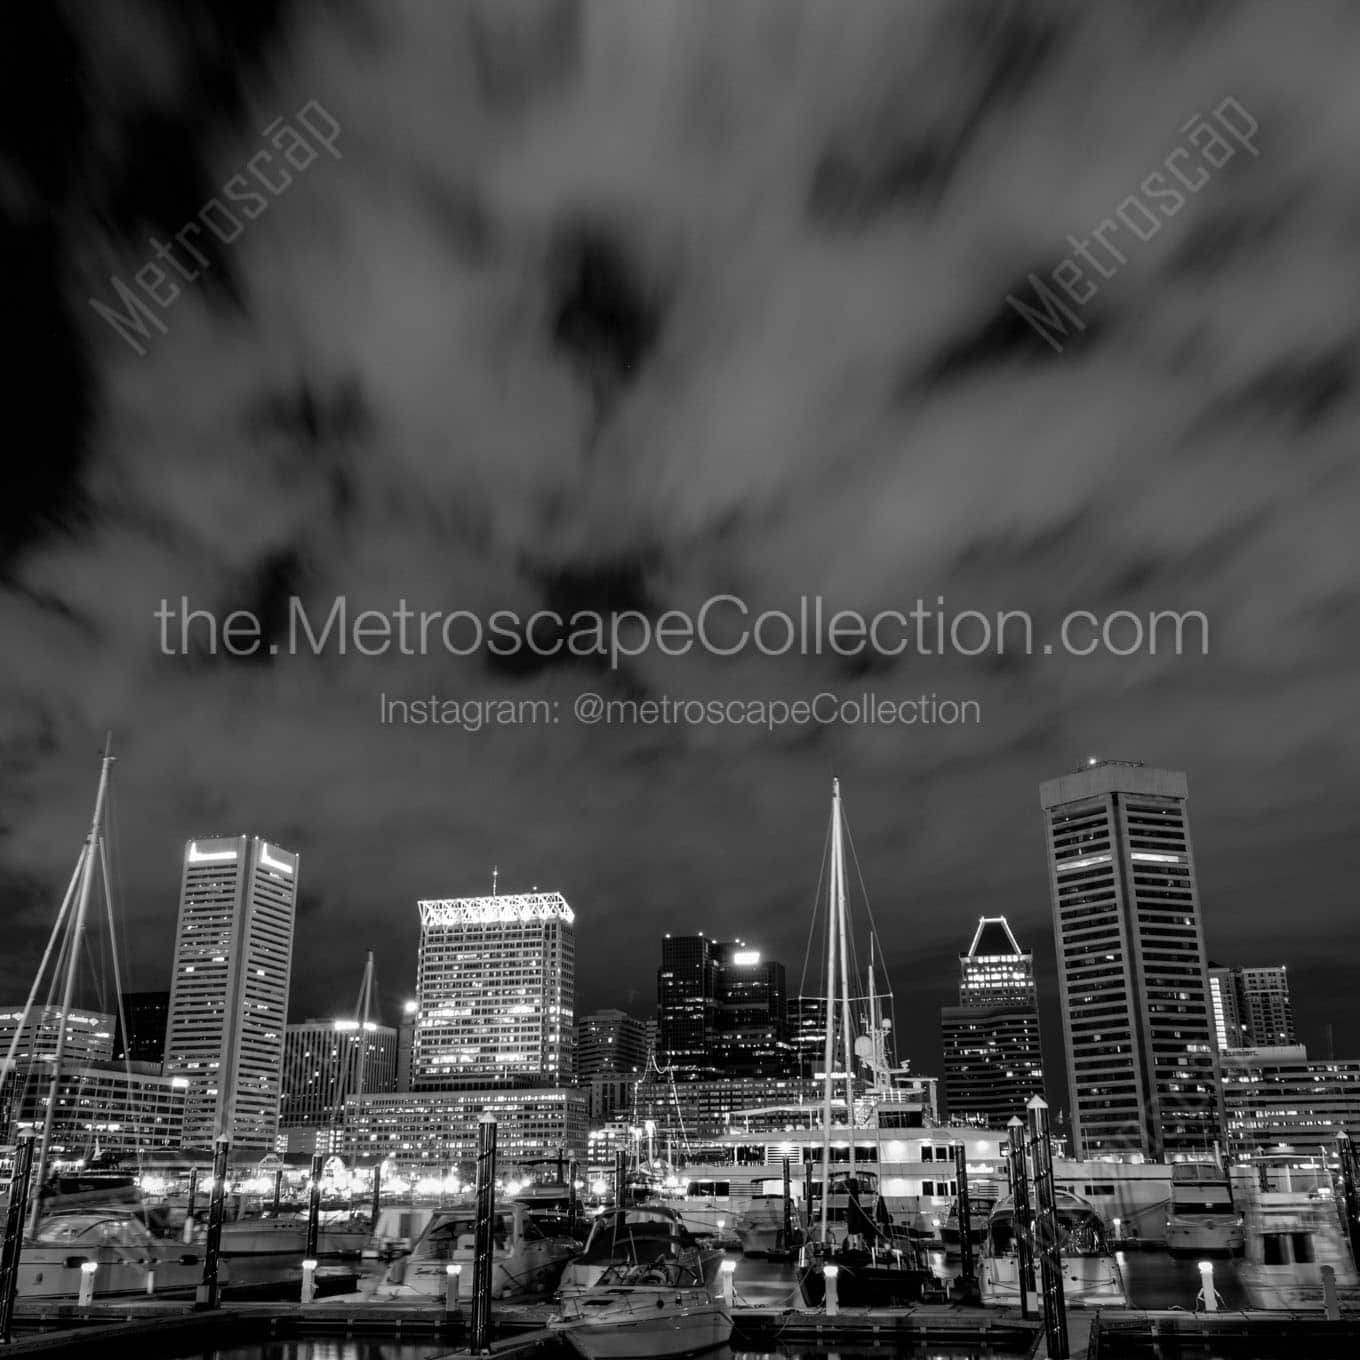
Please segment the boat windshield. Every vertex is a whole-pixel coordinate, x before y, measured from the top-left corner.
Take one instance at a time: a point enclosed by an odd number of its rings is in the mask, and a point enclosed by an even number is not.
[[[476,1217],[472,1212],[464,1213],[437,1215],[413,1251],[413,1257],[418,1260],[450,1260],[455,1251],[475,1251]],[[507,1240],[507,1226],[505,1216],[497,1213],[493,1219],[492,1227],[493,1247],[503,1250]]]
[[[88,1215],[69,1215],[44,1220],[38,1226],[36,1240],[46,1243],[123,1246],[144,1246],[150,1243],[150,1235],[144,1225],[132,1217],[112,1217]]]
[[[702,1277],[694,1264],[671,1257],[660,1257],[651,1262],[638,1264],[620,1264],[609,1267],[601,1276],[598,1282],[599,1286],[632,1286],[645,1285],[675,1288],[700,1286],[703,1282]]]
[[[1085,1209],[1059,1209],[1056,1216],[1059,1234],[1059,1249],[1062,1256],[1072,1258],[1108,1255],[1108,1246],[1102,1222],[1093,1211]],[[1013,1215],[1009,1210],[994,1215],[989,1225],[992,1253],[997,1256],[1015,1255],[1018,1249]]]

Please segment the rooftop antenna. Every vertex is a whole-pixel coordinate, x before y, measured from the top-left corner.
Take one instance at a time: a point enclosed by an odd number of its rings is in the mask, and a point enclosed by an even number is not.
[[[498,895],[498,866],[493,865],[492,880],[492,897]]]

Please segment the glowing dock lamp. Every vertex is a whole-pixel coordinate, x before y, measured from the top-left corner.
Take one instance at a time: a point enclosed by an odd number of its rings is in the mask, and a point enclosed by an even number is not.
[[[93,1301],[95,1280],[98,1267],[98,1261],[82,1261],[80,1268],[81,1273],[78,1296],[78,1306],[89,1306]]]
[[[1217,1312],[1217,1296],[1214,1286],[1214,1272],[1213,1261],[1204,1260],[1197,1263],[1201,1279],[1201,1290],[1199,1298],[1203,1300],[1205,1312]]]
[[[1121,1240],[1121,1219],[1115,1216],[1112,1220],[1113,1236],[1115,1241],[1118,1242]]]
[[[318,1264],[317,1260],[309,1258],[302,1261],[301,1303],[306,1304],[313,1302],[316,1292],[316,1286],[315,1275]]]
[[[461,1263],[451,1263],[446,1266],[446,1282],[445,1307],[447,1312],[452,1313],[458,1311],[460,1287]]]
[[[832,1317],[838,1315],[838,1282],[839,1266],[827,1264],[823,1268],[825,1287],[825,1316]]]
[[[735,1301],[734,1278],[737,1262],[731,1259],[724,1259],[720,1266],[720,1275],[722,1298],[729,1308],[733,1306]]]
[[[147,1269],[145,1281],[145,1292],[149,1297],[155,1294],[156,1273],[153,1265]]]

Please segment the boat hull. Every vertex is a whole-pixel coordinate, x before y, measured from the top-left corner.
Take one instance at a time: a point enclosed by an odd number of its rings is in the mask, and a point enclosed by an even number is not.
[[[594,1307],[592,1316],[577,1315],[551,1321],[548,1327],[586,1360],[632,1360],[643,1357],[676,1357],[701,1354],[727,1344],[732,1334],[732,1317],[726,1305],[702,1291],[627,1290],[618,1301],[581,1300],[581,1311]]]
[[[76,1300],[80,1294],[83,1264],[95,1263],[93,1298],[97,1301],[116,1297],[143,1296],[153,1292],[156,1297],[192,1297],[203,1276],[202,1254],[186,1247],[148,1253],[145,1248],[124,1249],[111,1247],[82,1248],[25,1243],[17,1270],[17,1294],[24,1299]],[[219,1284],[230,1281],[229,1267],[219,1267]]]
[[[1263,1310],[1320,1311],[1327,1305],[1319,1266],[1297,1263],[1285,1266],[1272,1266],[1244,1263],[1236,1271],[1238,1283],[1250,1307]],[[1360,1309],[1360,1276],[1353,1270],[1336,1268],[1336,1295],[1341,1308]]]
[[[929,1270],[893,1265],[837,1261],[827,1263],[817,1262],[800,1272],[799,1286],[807,1307],[818,1308],[825,1304],[826,1286],[824,1264],[834,1264],[837,1268],[837,1302],[841,1307],[904,1307],[920,1302],[924,1290],[930,1286],[934,1278]]]
[[[1117,1262],[1104,1256],[1062,1260],[1064,1300],[1067,1306],[1100,1307],[1127,1307],[1127,1296]],[[981,1300],[985,1307],[1018,1307],[1021,1299],[1018,1263],[1015,1257],[994,1258],[985,1257],[979,1262],[978,1277]],[[1040,1274],[1036,1265],[1035,1278],[1037,1283]],[[1034,1291],[1029,1291],[1030,1300],[1035,1297]]]

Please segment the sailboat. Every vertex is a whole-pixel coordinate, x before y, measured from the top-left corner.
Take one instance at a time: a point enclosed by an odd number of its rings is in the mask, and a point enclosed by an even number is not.
[[[855,1091],[856,1057],[869,1067],[873,1086],[868,1099],[885,1094],[891,1075],[886,1056],[887,1024],[880,1013],[871,948],[866,1032],[856,1040],[853,1035],[849,974],[844,820],[838,779],[833,783],[826,965],[827,994],[823,1081],[821,1162],[823,1185],[819,1223],[808,1228],[816,1237],[805,1247],[798,1281],[805,1302],[814,1308],[825,1303],[828,1277],[835,1278],[839,1302],[846,1306],[902,1306],[917,1302],[933,1277],[916,1240],[896,1230],[874,1176],[855,1172],[855,1130],[858,1124]],[[843,1052],[841,1056],[848,1158],[845,1170],[832,1181],[832,1157],[838,1002]],[[839,1242],[834,1241],[829,1204],[837,1192],[844,1197],[844,1233]]]
[[[67,1040],[95,874],[101,872],[113,959],[114,985],[121,1002],[122,988],[113,936],[113,904],[104,836],[104,823],[113,755],[106,744],[92,820],[8,1054],[0,1071],[12,1069],[20,1037],[30,1025],[39,990],[54,953],[62,975],[56,1046],[34,1169],[30,1214],[17,1265],[17,1294],[23,1298],[77,1299],[88,1276],[95,1299],[131,1294],[192,1295],[204,1271],[198,1251],[175,1242],[156,1238],[149,1229],[133,1177],[118,1172],[50,1175],[54,1120],[65,1075]]]

